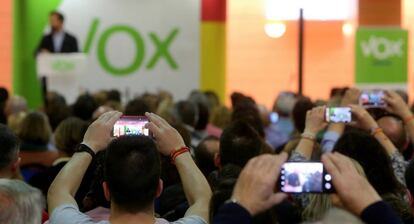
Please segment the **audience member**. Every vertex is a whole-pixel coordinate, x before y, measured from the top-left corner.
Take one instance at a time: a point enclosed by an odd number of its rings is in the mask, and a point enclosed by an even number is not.
[[[128,103],[125,108],[124,112],[125,116],[144,116],[145,112],[148,112],[150,108],[149,107],[143,99],[137,98],[128,102]]]
[[[0,179],[0,223],[9,224],[37,224],[42,223],[42,211],[44,207],[44,199],[40,191],[34,188],[19,180]]]
[[[90,121],[94,112],[98,107],[99,106],[97,102],[95,100],[90,94],[86,93],[87,94],[80,95],[72,106],[72,115],[86,121]]]
[[[266,129],[266,139],[273,148],[276,149],[285,144],[289,141],[292,134],[293,134],[294,128],[293,123],[291,119],[292,115],[292,112],[297,100],[295,94],[291,92],[281,92],[276,99],[274,103],[272,111],[277,114],[277,120],[275,123],[271,123]]]
[[[208,204],[211,194],[207,181],[196,166],[177,131],[171,127],[168,123],[156,115],[152,114],[147,114],[151,122],[147,125],[155,136],[158,148],[152,139],[144,136],[129,136],[117,138],[111,142],[111,130],[116,121],[120,118],[121,112],[108,112],[102,116],[90,126],[84,137],[84,143],[58,175],[49,190],[48,196],[49,212],[51,216],[51,223],[93,223],[89,217],[79,211],[73,197],[86,170],[96,153],[107,148],[105,160],[105,181],[103,185],[106,198],[111,200],[111,214],[109,220],[112,223],[164,223],[166,222],[154,218],[154,199],[162,192],[162,183],[160,179],[160,164],[157,149],[164,155],[173,155],[172,160],[176,165],[182,181],[190,207],[186,213],[186,217],[177,222],[182,223],[207,223],[208,217]]]
[[[0,178],[11,178],[16,177],[20,162],[19,153],[19,140],[15,134],[6,126],[4,124],[0,124]]]
[[[18,136],[21,141],[20,151],[21,161],[21,166],[24,166],[28,169],[22,169],[22,172],[28,172],[23,174],[26,180],[30,179],[31,175],[38,172],[38,168],[42,170],[49,166],[51,166],[58,156],[57,151],[51,150],[49,144],[51,139],[52,133],[50,125],[47,117],[44,113],[40,112],[31,112],[24,118],[18,130]]]
[[[63,96],[56,92],[48,92],[46,96],[46,99],[45,112],[49,119],[50,124],[53,131],[54,131],[59,124],[65,119],[70,116],[70,110],[66,102],[66,100]]]
[[[41,172],[34,175],[29,181],[31,185],[41,190],[45,197],[51,184],[57,175],[60,171],[70,159],[75,152],[77,146],[82,142],[83,138],[89,124],[79,118],[74,117],[70,117],[61,122],[57,128],[55,132],[55,145],[58,151],[59,156],[60,157],[53,162],[52,166]],[[91,181],[85,181],[75,198],[76,198],[77,202],[81,202],[86,194],[89,188],[88,184]]]
[[[262,154],[265,143],[263,141],[256,131],[247,123],[242,121],[237,121],[232,124],[224,130],[222,135],[220,139],[220,151],[215,156],[215,160],[216,166],[220,168],[228,164],[232,164],[244,167],[247,162],[252,158]]]
[[[209,136],[205,138],[200,142],[200,143],[194,150],[194,157],[198,167],[206,177],[213,171],[217,169],[215,165],[214,159],[215,155],[219,153],[220,147],[220,139],[214,136]]]
[[[13,96],[9,97],[7,101],[4,109],[4,113],[6,117],[6,118],[13,114],[16,114],[20,112],[27,112],[28,108],[27,105],[27,101],[23,97],[14,95],[16,96]]]

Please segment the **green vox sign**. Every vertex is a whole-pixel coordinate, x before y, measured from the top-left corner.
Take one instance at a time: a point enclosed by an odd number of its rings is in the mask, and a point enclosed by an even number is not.
[[[139,70],[143,64],[146,54],[146,46],[143,37],[140,32],[132,27],[125,25],[116,25],[106,28],[97,40],[97,57],[101,67],[108,73],[112,75],[119,76],[129,75]],[[129,36],[133,41],[136,52],[131,64],[123,67],[118,67],[113,65],[106,54],[106,49],[108,41],[113,35],[118,33],[122,33]],[[169,32],[168,36],[164,38],[157,37],[157,34],[152,32],[148,34],[149,37],[156,50],[150,58],[148,62],[145,66],[147,70],[152,70],[157,64],[160,59],[165,59],[170,68],[176,71],[179,67],[169,50],[171,45],[179,32],[178,27]],[[84,51],[87,55],[89,53],[91,48],[94,43],[95,39],[100,23],[99,19],[94,19],[90,27],[85,46]]]
[[[373,83],[388,84],[405,83],[407,82],[408,64],[408,31],[396,28],[359,28],[356,34],[356,62],[355,60],[356,75],[355,80],[357,84],[368,84]]]

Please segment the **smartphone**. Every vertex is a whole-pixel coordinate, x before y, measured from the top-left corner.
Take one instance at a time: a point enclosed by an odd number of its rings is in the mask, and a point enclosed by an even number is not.
[[[325,118],[326,122],[331,123],[348,123],[352,121],[352,117],[351,108],[349,107],[329,107],[331,108],[326,108],[325,114]]]
[[[364,107],[367,108],[382,108],[386,107],[386,103],[384,100],[385,93],[381,90],[372,90],[368,91],[363,91],[359,99],[359,104]]]
[[[331,193],[335,192],[332,182],[332,179],[331,175],[327,173],[322,162],[287,162],[282,165],[281,172],[279,180],[279,188],[281,192],[292,193]]]
[[[270,120],[270,121],[272,124],[276,124],[278,122],[279,118],[279,116],[277,112],[271,112],[269,116]]]
[[[113,128],[113,135],[114,137],[118,137],[126,135],[140,135],[149,136],[150,132],[148,128],[146,128],[146,125],[149,121],[147,117],[143,116],[122,116],[115,124]]]

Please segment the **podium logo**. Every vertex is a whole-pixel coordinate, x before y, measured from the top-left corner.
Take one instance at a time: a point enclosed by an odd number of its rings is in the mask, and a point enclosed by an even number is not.
[[[97,41],[97,57],[100,64],[103,69],[110,74],[118,76],[130,75],[140,69],[143,63],[147,53],[146,50],[146,46],[143,37],[138,30],[126,25],[114,25],[104,30]],[[133,41],[136,51],[134,58],[129,65],[123,67],[115,66],[109,59],[106,53],[106,48],[109,40],[113,35],[119,33],[123,33],[130,37]],[[147,70],[152,70],[157,64],[159,60],[164,59],[171,69],[175,70],[179,67],[169,50],[179,31],[178,27],[169,32],[169,34],[165,37],[160,37],[155,33],[151,31],[148,35],[150,38],[151,42],[154,46],[155,51],[148,62],[145,66]],[[89,53],[96,36],[100,22],[98,19],[94,19],[88,33],[84,51],[85,53]]]
[[[394,41],[395,40],[390,40],[384,37],[378,37],[374,35],[370,37],[368,41],[362,41],[361,44],[362,51],[364,56],[367,57],[373,56],[375,59],[380,60],[384,60],[388,59],[392,57],[402,57],[403,53],[403,40],[401,39]]]

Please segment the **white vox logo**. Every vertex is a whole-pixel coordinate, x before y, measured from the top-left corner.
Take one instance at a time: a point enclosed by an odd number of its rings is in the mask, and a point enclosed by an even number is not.
[[[403,51],[402,46],[403,48],[403,40],[401,39],[395,41],[387,39],[388,38],[382,37],[377,37],[373,35],[373,36],[370,37],[368,41],[362,41],[361,46],[364,56],[367,57],[373,55],[373,57],[379,60],[384,60],[394,56],[402,57]]]

